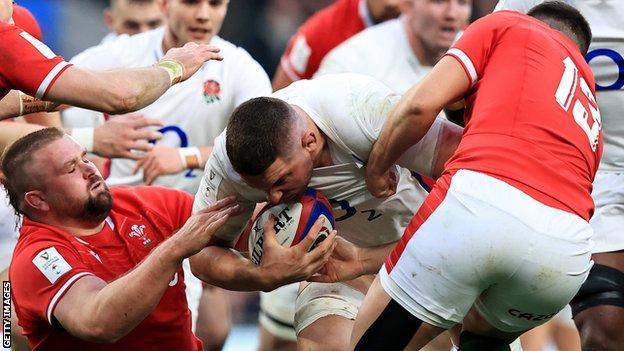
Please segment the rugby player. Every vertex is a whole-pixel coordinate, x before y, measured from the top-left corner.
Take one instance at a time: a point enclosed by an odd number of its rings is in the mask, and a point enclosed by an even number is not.
[[[163,25],[165,21],[163,14],[159,7],[158,0],[110,0],[110,6],[104,10],[103,17],[105,23],[110,32],[103,38],[101,43],[105,43],[115,38],[121,34],[133,35],[157,28]]]

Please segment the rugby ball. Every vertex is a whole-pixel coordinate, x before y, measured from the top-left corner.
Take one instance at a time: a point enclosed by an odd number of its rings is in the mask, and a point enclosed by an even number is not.
[[[328,236],[335,226],[334,218],[331,205],[324,195],[312,188],[307,188],[302,197],[296,202],[273,205],[264,207],[260,212],[252,227],[249,237],[249,251],[251,260],[258,266],[262,258],[264,237],[264,225],[272,214],[275,218],[275,223],[274,227],[278,243],[285,247],[290,247],[296,245],[304,239],[316,220],[320,217],[325,217],[324,224],[315,241],[308,250],[312,250],[317,244],[321,242]]]

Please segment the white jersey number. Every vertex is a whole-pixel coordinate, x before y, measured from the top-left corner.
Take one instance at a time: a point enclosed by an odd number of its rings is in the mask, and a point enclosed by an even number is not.
[[[601,126],[601,119],[596,100],[584,78],[579,75],[578,69],[570,57],[566,57],[563,61],[564,66],[564,70],[555,95],[555,99],[564,110],[569,112],[572,107],[572,114],[576,123],[580,126],[587,136],[592,150],[596,152]],[[587,99],[585,102],[589,109],[589,113],[579,98],[575,98],[575,94],[579,86],[583,94]],[[592,122],[590,127],[590,117]]]

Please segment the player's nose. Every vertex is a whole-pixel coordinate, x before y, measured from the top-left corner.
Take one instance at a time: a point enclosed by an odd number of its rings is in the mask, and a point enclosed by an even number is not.
[[[268,195],[268,200],[270,204],[274,205],[279,203],[283,196],[283,191],[279,190],[271,190]]]

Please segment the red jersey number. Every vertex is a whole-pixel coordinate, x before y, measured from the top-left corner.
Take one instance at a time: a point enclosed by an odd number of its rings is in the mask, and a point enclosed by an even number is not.
[[[559,85],[555,94],[555,99],[564,110],[571,113],[575,121],[587,135],[592,150],[596,151],[598,143],[601,126],[601,117],[598,109],[596,100],[592,92],[584,78],[579,75],[578,69],[570,57],[566,57],[563,61],[564,69]],[[578,88],[580,88],[582,94],[576,94]]]

